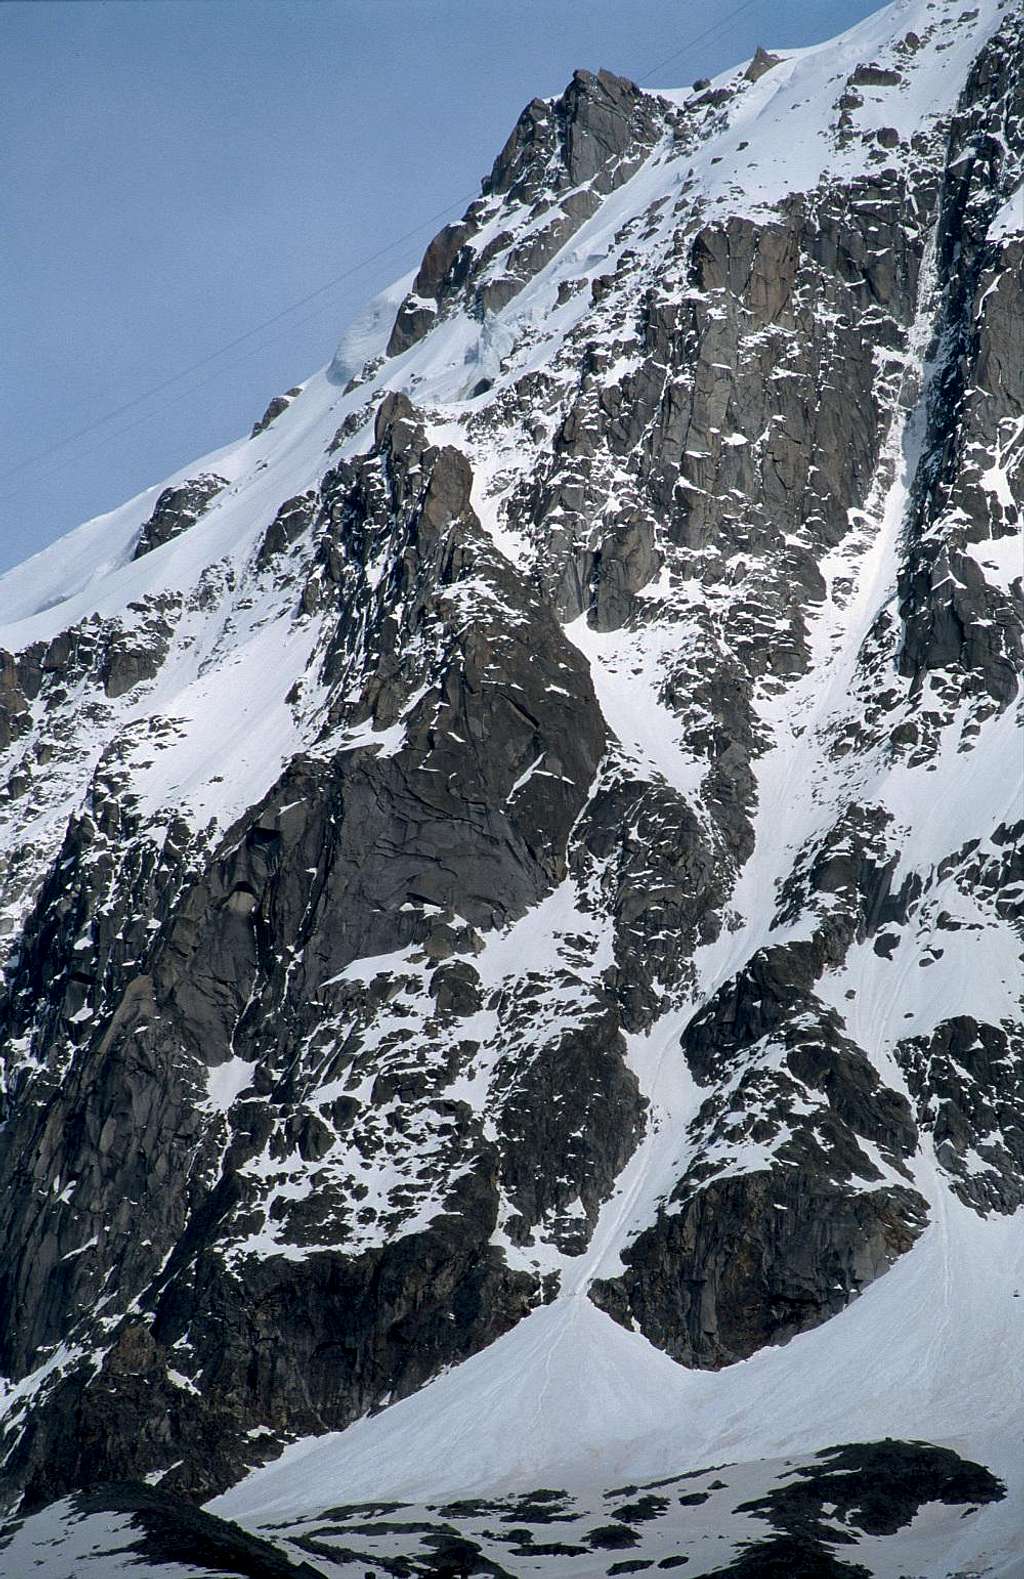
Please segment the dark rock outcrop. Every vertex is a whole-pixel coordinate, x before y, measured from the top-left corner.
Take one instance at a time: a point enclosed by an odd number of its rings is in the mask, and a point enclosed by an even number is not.
[[[0,1527],[0,1560],[31,1561],[44,1579],[67,1573],[67,1550],[88,1543],[91,1565],[125,1559],[156,1579],[178,1573],[182,1562],[200,1579],[231,1575],[241,1579],[313,1579],[341,1573],[503,1576],[569,1559],[606,1554],[608,1574],[674,1571],[695,1562],[706,1568],[710,1542],[718,1558],[727,1539],[739,1553],[714,1571],[743,1579],[855,1579],[870,1572],[857,1556],[898,1560],[898,1536],[923,1508],[955,1538],[985,1508],[1006,1498],[1006,1486],[986,1467],[928,1443],[890,1440],[837,1445],[809,1458],[692,1470],[648,1484],[572,1493],[547,1488],[502,1496],[465,1498],[439,1506],[391,1502],[323,1507],[314,1518],[262,1520],[258,1534],[195,1507],[161,1488],[125,1482],[75,1496],[39,1516]],[[712,1507],[718,1520],[713,1536],[707,1528]]]
[[[1024,1038],[1017,1027],[980,1024],[970,1016],[960,1016],[940,1023],[930,1035],[901,1042],[895,1052],[916,1105],[919,1124],[931,1134],[938,1161],[950,1177],[952,1190],[964,1201],[982,1212],[1014,1213],[1024,1202]]]
[[[979,56],[972,69],[953,122],[941,197],[936,264],[947,289],[936,331],[938,365],[931,392],[923,461],[917,477],[911,551],[900,576],[900,611],[904,626],[899,668],[918,689],[928,685],[946,709],[963,693],[1002,710],[1015,699],[1024,662],[1024,565],[1003,587],[984,574],[985,543],[1020,534],[1020,446],[1014,441],[1024,406],[1024,238],[993,238],[989,233],[994,217],[1017,182],[1024,151],[1024,83],[1020,73],[1021,22],[1012,16]]]
[[[301,387],[297,386],[288,390],[285,394],[272,397],[261,418],[254,424],[249,437],[254,438],[268,429],[275,420],[287,410],[293,399],[301,393]]]
[[[338,608],[324,671],[360,674],[360,689],[326,725],[331,747],[294,760],[269,796],[230,832],[206,872],[177,879],[141,902],[156,923],[139,949],[147,972],[71,968],[84,914],[59,916],[54,890],[42,891],[10,1000],[32,1014],[30,983],[42,959],[69,961],[59,1021],[73,1037],[63,1081],[40,1087],[4,1133],[5,1155],[34,1182],[9,1202],[2,1293],[8,1311],[5,1364],[23,1372],[111,1278],[136,1290],[135,1314],[107,1327],[105,1363],[54,1382],[46,1407],[7,1464],[33,1502],[189,1452],[166,1486],[205,1496],[236,1475],[248,1450],[246,1430],[273,1419],[287,1433],[341,1425],[495,1338],[539,1298],[538,1279],[508,1269],[493,1245],[501,1184],[516,1204],[524,1236],[542,1219],[553,1234],[578,1195],[590,1222],[640,1133],[642,1104],[611,1015],[508,1078],[496,1111],[497,1149],[466,1103],[444,1101],[445,1086],[477,1045],[460,1040],[460,1020],[481,1001],[468,960],[477,933],[517,918],[566,875],[566,846],[600,759],[606,736],[584,665],[544,606],[485,543],[469,504],[471,475],[460,453],[430,447],[409,401],[393,396],[380,407],[375,452],[326,479],[318,514],[326,527],[312,585]],[[428,966],[448,958],[434,1003],[443,1034],[435,1061],[395,1037],[358,1052],[380,1000],[335,984],[359,957],[419,948]],[[354,1093],[371,1080],[372,1097],[309,1105],[293,1048],[336,1025],[339,1084]],[[407,1180],[372,1231],[358,1204],[365,1189],[338,1164],[344,1154],[361,1170],[390,1152]],[[235,1059],[251,1064],[251,1088],[211,1130],[201,1098],[207,1070]],[[565,1094],[558,1139],[585,1127],[564,1180],[543,1179],[555,1087]],[[288,1157],[295,1149],[314,1169],[315,1195],[288,1198]],[[115,931],[158,874],[149,866],[107,923]],[[67,844],[58,887],[93,844],[84,824]],[[253,1357],[277,1329],[289,1329],[288,1355],[254,1368]],[[429,1229],[390,1237],[430,1201]],[[110,1004],[92,1035],[79,1006]],[[374,729],[399,731],[399,749],[374,747]],[[426,1133],[440,1149],[433,1167],[417,1161]],[[70,1211],[54,1190],[65,1177],[77,1181]],[[346,747],[344,731],[363,729],[367,743]],[[382,552],[392,570],[381,580],[370,574]],[[168,1378],[205,1376],[201,1391]],[[284,1193],[266,1195],[267,1167]]]
[[[136,561],[190,529],[189,547],[116,572],[63,619],[64,584],[0,656],[0,1046],[0,1369],[8,1377],[0,1492],[28,1508],[117,1482],[159,1478],[160,1492],[117,1491],[135,1528],[224,1487],[299,1436],[341,1429],[479,1352],[576,1278],[604,1207],[594,1302],[685,1365],[722,1368],[828,1321],[916,1244],[931,1210],[913,1183],[936,1173],[974,1214],[1012,1213],[1024,1199],[1021,1050],[1014,999],[1024,860],[1003,757],[1024,660],[1021,585],[1010,551],[1024,507],[1022,237],[999,216],[1023,176],[1020,18],[1008,13],[981,47],[949,124],[882,126],[880,110],[944,38],[906,36],[822,86],[821,181],[768,204],[742,195],[761,150],[731,131],[789,70],[763,50],[724,83],[665,101],[610,73],[578,72],[560,98],[527,106],[473,206],[431,241],[387,347],[356,375],[272,401],[234,484],[205,473],[163,491],[133,550]],[[557,1490],[424,1519],[401,1572],[516,1571],[516,1560],[606,1552],[613,1572],[683,1565],[685,1539],[647,1555],[645,1529],[720,1492],[707,1475],[697,1486],[622,1488],[582,1514]],[[735,1557],[733,1572],[851,1571],[820,1511],[859,1477],[872,1530],[902,1518],[923,1486],[985,1498],[992,1485],[919,1444],[874,1445],[756,1500],[772,1534]],[[277,1551],[244,1551],[184,1518],[199,1553],[271,1574]],[[308,400],[311,422],[286,419],[290,498],[267,496],[283,409]],[[322,1534],[370,1572],[380,1553],[345,1515]],[[704,182],[697,152],[720,135],[735,166]],[[530,311],[501,313],[530,284]]]
[[[595,1302],[627,1327],[635,1322],[651,1341],[684,1364],[713,1369],[748,1357],[767,1344],[783,1342],[835,1315],[911,1246],[925,1225],[925,1203],[913,1190],[900,1186],[864,1191],[835,1188],[812,1148],[795,1143],[780,1151],[778,1168],[723,1177],[689,1193],[678,1189],[658,1222],[622,1253],[627,1269],[619,1279],[596,1282],[590,1293]]]
[[[133,555],[136,560],[154,549],[159,548],[195,525],[212,501],[227,485],[226,480],[214,474],[201,474],[180,485],[165,489],[158,498],[152,514],[142,527]]]
[[[428,246],[408,297],[399,309],[387,348],[388,357],[398,355],[417,342],[455,304],[462,301],[476,316],[503,307],[562,247],[607,194],[632,176],[665,129],[665,107],[630,81],[607,72],[577,71],[563,94],[554,101],[534,100],[526,107],[483,185],[482,193],[459,222],[446,226]],[[536,205],[549,219],[522,243],[500,225],[503,210],[513,211],[523,204]],[[474,239],[486,224],[494,233],[481,248]]]

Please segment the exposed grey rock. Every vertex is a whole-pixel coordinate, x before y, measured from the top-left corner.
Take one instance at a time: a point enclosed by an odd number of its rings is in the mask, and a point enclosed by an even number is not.
[[[869,1573],[862,1565],[837,1559],[829,1548],[852,1543],[836,1541],[836,1523],[840,1520],[876,1536],[891,1536],[910,1523],[925,1501],[954,1505],[1001,1499],[1006,1489],[984,1466],[962,1460],[949,1450],[922,1443],[886,1442],[856,1443],[823,1451],[816,1460],[762,1498],[743,1503],[736,1511],[768,1519],[774,1534],[749,1544],[740,1557],[720,1572],[736,1579],[772,1579],[772,1575],[804,1573],[839,1579]]]
[[[762,45],[758,45],[753,56],[744,73],[745,78],[751,82],[756,82],[776,65],[780,63],[781,57],[765,50]]]
[[[430,981],[430,991],[435,1000],[438,1012],[463,1016],[476,1013],[482,1006],[481,982],[478,973],[467,961],[457,960],[441,966],[435,971]]]
[[[955,691],[986,698],[1002,709],[1017,695],[1024,658],[1024,595],[1019,577],[1005,590],[996,588],[983,574],[979,544],[1020,531],[1021,508],[1008,476],[1006,490],[986,486],[980,457],[998,457],[1024,406],[1024,308],[1019,239],[1002,248],[988,239],[989,224],[1018,175],[1024,151],[1024,85],[1019,68],[1020,19],[1011,17],[975,61],[951,129],[938,234],[939,268],[950,283],[936,335],[940,361],[932,392],[924,461],[918,473],[911,551],[900,577],[900,612],[905,626],[899,668],[919,688],[937,670],[948,672],[944,700],[948,706]],[[1017,478],[1020,459],[1007,450],[1006,461]]]
[[[0,651],[0,749],[5,749],[31,728],[30,702],[38,692],[42,677],[37,665],[29,655],[22,656]]]
[[[294,387],[282,395],[273,396],[262,416],[253,426],[250,437],[254,438],[265,431],[289,406],[294,398],[301,393],[301,387]]]
[[[460,399],[434,407],[418,361],[368,363],[302,493],[262,505],[238,543],[179,590],[154,588],[117,612],[83,614],[0,659],[1,829],[12,830],[0,875],[4,1072],[0,1135],[0,1364],[28,1401],[5,1420],[3,1496],[34,1504],[115,1479],[162,1475],[158,1504],[207,1496],[299,1435],[339,1429],[477,1352],[557,1292],[643,1135],[665,1117],[641,1090],[628,1047],[673,1014],[663,1060],[684,1059],[699,1098],[678,1125],[678,1160],[633,1221],[620,1272],[590,1290],[601,1306],[688,1366],[725,1366],[828,1320],[913,1246],[928,1217],[909,1164],[920,1149],[976,1213],[1011,1212],[1022,1200],[1018,1027],[965,1011],[887,1041],[906,1079],[907,1099],[851,996],[863,982],[889,1005],[967,929],[998,931],[1001,962],[1021,916],[1021,827],[970,825],[955,850],[917,839],[885,797],[889,770],[907,784],[963,755],[1017,695],[1022,662],[1021,586],[1005,567],[1022,508],[1021,239],[991,226],[1022,168],[1019,21],[1009,15],[977,60],[948,134],[869,131],[859,176],[785,198],[769,212],[710,207],[691,183],[692,153],[778,60],[762,51],[721,90],[702,82],[680,109],[606,73],[578,73],[559,100],[529,104],[470,211],[431,242],[388,349],[402,354],[448,314],[499,314],[648,158],[665,191],[551,286],[549,322],[539,313],[495,363],[469,354]],[[206,752],[148,682],[172,671],[183,715],[201,708],[204,683],[251,650],[259,655],[253,753],[232,748],[193,803]],[[615,1571],[636,1560],[666,1498],[653,1487],[609,1493],[557,1555],[624,1549]],[[420,1572],[544,1561],[537,1538],[503,1558],[464,1510],[409,1551]],[[829,146],[853,147],[859,108],[892,94],[924,43],[911,38],[837,83]],[[811,1466],[806,1533],[786,1501],[771,1538],[735,1568],[827,1557],[817,1523],[830,1472]],[[199,523],[227,484],[208,474],[162,492],[135,557]],[[942,1488],[957,1466],[911,1453],[843,1464],[871,1490],[882,1470]],[[859,575],[879,535],[890,536],[897,596],[879,590],[867,633]],[[571,1498],[553,1491],[503,1505],[499,1521],[572,1522]],[[795,748],[787,777],[760,772],[780,727]],[[912,502],[902,539],[888,520],[905,462]],[[356,1567],[378,1560],[369,1536],[345,1549]],[[921,399],[916,368],[931,333],[930,383]]]
[[[521,1219],[518,1229],[528,1241],[528,1227],[547,1221],[553,1225],[553,1241],[569,1255],[583,1252],[601,1204],[641,1136],[645,1103],[622,1055],[625,1050],[614,1013],[609,1013],[567,1034],[524,1067],[510,1059],[507,1069],[499,1069],[499,1081],[509,1089],[502,1111],[503,1174],[510,1198]],[[569,1210],[578,1202],[582,1210],[583,1222]]]
[[[165,489],[158,498],[152,514],[142,528],[133,556],[135,560],[170,541],[194,525],[212,501],[227,485],[226,480],[214,474],[201,474],[178,486]]]
[[[766,1343],[780,1342],[834,1314],[912,1245],[927,1221],[926,1202],[906,1185],[881,1186],[881,1175],[857,1141],[864,1136],[899,1170],[916,1147],[917,1132],[905,1099],[884,1087],[865,1054],[840,1033],[836,1014],[824,1011],[809,989],[823,961],[816,945],[792,945],[762,952],[693,1020],[682,1046],[695,1077],[710,1093],[690,1127],[694,1158],[655,1223],[621,1253],[628,1268],[621,1278],[593,1285],[592,1297],[619,1320],[636,1322],[649,1338],[684,1363],[715,1367],[745,1357]],[[729,1174],[730,1156],[754,1145],[766,1157],[766,1166]],[[715,1080],[732,1075],[728,1099],[715,1095]],[[782,1072],[771,1055],[780,1044],[786,1049]]]
[[[75,1548],[89,1550],[91,1564],[107,1561],[118,1574],[142,1563],[152,1579],[178,1575],[183,1561],[198,1579],[229,1574],[245,1579],[310,1579],[315,1574],[412,1573],[451,1579],[467,1574],[500,1576],[569,1558],[608,1553],[608,1574],[677,1570],[708,1558],[708,1513],[717,1517],[717,1534],[739,1546],[739,1554],[722,1571],[740,1579],[825,1579],[867,1575],[857,1557],[898,1559],[898,1536],[926,1506],[929,1520],[960,1540],[981,1508],[1004,1500],[1008,1490],[989,1468],[929,1443],[889,1440],[836,1445],[812,1456],[691,1470],[650,1483],[574,1492],[546,1489],[460,1499],[440,1506],[391,1502],[323,1507],[314,1519],[266,1518],[255,1535],[159,1489],[128,1482],[81,1494],[0,1531],[11,1564],[28,1555],[41,1579],[57,1579]]]
[[[897,85],[902,79],[897,71],[871,64],[859,64],[847,79],[852,87],[888,87]]]
[[[475,948],[473,931],[521,914],[566,873],[565,847],[603,752],[604,731],[584,664],[541,601],[486,544],[469,504],[471,473],[460,452],[429,447],[413,406],[395,395],[378,412],[376,450],[326,478],[318,514],[327,526],[315,575],[338,604],[336,636],[323,661],[330,674],[358,662],[362,692],[326,729],[369,718],[385,729],[404,717],[406,746],[384,757],[371,747],[296,758],[266,801],[244,819],[207,871],[139,905],[163,919],[138,954],[150,963],[145,976],[107,967],[102,990],[113,1011],[100,1038],[87,1033],[62,1084],[42,1096],[49,1141],[8,1126],[11,1160],[29,1150],[41,1180],[72,1169],[78,1179],[72,1229],[60,1203],[40,1214],[31,1197],[15,1201],[5,1284],[25,1319],[7,1328],[8,1361],[17,1370],[96,1290],[106,1265],[141,1292],[142,1317],[125,1322],[100,1381],[63,1381],[11,1463],[36,1498],[127,1473],[189,1440],[196,1449],[166,1483],[204,1494],[236,1473],[249,1427],[278,1416],[291,1432],[345,1422],[492,1338],[539,1297],[536,1280],[508,1270],[487,1242],[497,1222],[499,1175],[515,1195],[546,1146],[549,1102],[530,1106],[527,1083],[511,1082],[497,1152],[465,1105],[442,1102],[449,1066],[377,1076],[375,1103],[416,1102],[424,1120],[447,1136],[430,1184],[440,1192],[431,1230],[376,1251],[345,1253],[346,1217],[357,1235],[358,1202],[323,1178],[317,1197],[278,1218],[281,1231],[311,1248],[300,1263],[239,1256],[225,1278],[224,1245],[259,1230],[261,1188],[245,1166],[267,1148],[296,1146],[315,1163],[335,1145],[335,1125],[307,1109],[288,1072],[296,1039],[316,1033],[333,998],[329,985],[358,956],[421,945],[428,961]],[[615,1114],[578,1147],[578,1175],[520,1204],[528,1225],[582,1194],[591,1216],[636,1140],[642,1106],[609,1018],[602,1042],[560,1045],[558,1069],[587,1068],[588,1080],[560,1117],[567,1131],[595,1109],[589,1078],[598,1072]],[[44,955],[69,960],[59,1022],[68,1028],[97,991],[96,963],[84,979],[73,946],[83,913],[59,919],[53,888],[40,895],[38,939],[30,927],[12,1000],[33,1012],[23,990]],[[253,1060],[259,1101],[235,1103],[224,1160],[195,1103],[199,1080],[233,1053]],[[253,1373],[249,1356],[288,1311],[307,1312],[308,1340],[295,1339],[290,1363]],[[188,1335],[191,1358],[223,1379],[201,1399],[170,1384],[171,1348]],[[456,1023],[477,998],[469,965],[450,965],[437,986],[437,1011]],[[102,1227],[104,1252],[65,1263],[40,1302],[38,1279],[61,1260],[63,1232],[85,1236],[86,1224]],[[332,1390],[322,1392],[317,1359],[344,1309],[351,1365],[331,1359]],[[464,581],[491,589],[467,624],[459,588]],[[365,571],[385,540],[393,574],[371,587]],[[81,824],[61,863],[72,868],[95,836]],[[143,1425],[141,1390],[162,1397],[168,1412]],[[401,1351],[379,1348],[382,1324],[409,1330]],[[415,631],[424,667],[392,664]],[[354,1144],[372,1156],[381,1143],[355,1117]],[[514,790],[526,767],[544,759],[551,770]],[[151,1223],[145,1248],[131,1231],[140,1209]],[[426,905],[454,918],[446,928],[425,919]],[[393,1144],[416,1149],[401,1120]],[[299,972],[284,967],[282,949],[303,962]],[[377,599],[372,622],[362,615],[365,598]],[[33,1130],[40,1108],[20,1109]]]
[[[59,1511],[64,1528],[77,1533],[87,1529],[90,1567],[106,1558],[111,1571],[124,1572],[122,1561],[156,1579],[186,1571],[196,1579],[221,1579],[228,1574],[239,1579],[320,1579],[322,1571],[231,1523],[207,1513],[158,1488],[130,1482],[112,1483],[98,1492],[84,1492],[69,1499]],[[26,1546],[31,1547],[35,1569],[52,1573],[51,1560],[66,1572],[67,1559],[53,1549],[63,1544],[59,1535],[55,1539],[53,1509],[49,1519],[16,1521],[0,1528],[0,1558],[20,1561]],[[80,1553],[85,1543],[73,1540]]]
[[[1024,1201],[1024,1041],[1018,1028],[980,1024],[969,1016],[959,1016],[938,1025],[930,1037],[912,1038],[899,1044],[896,1055],[905,1072],[921,1126],[931,1132],[939,1163],[950,1176],[952,1188],[960,1198],[982,1212],[1014,1213]]]
[[[307,531],[315,517],[318,500],[316,490],[312,489],[305,493],[287,500],[280,506],[261,543],[256,560],[257,569],[265,569]]]
[[[109,698],[116,698],[131,690],[137,685],[156,676],[166,656],[174,630],[173,618],[180,610],[180,600],[170,597],[151,601],[144,605],[129,605],[129,612],[140,616],[130,627],[111,630],[102,661],[102,676],[105,693]]]
[[[533,100],[523,112],[482,187],[482,193],[459,222],[446,226],[428,246],[410,293],[399,309],[387,349],[388,357],[401,354],[428,332],[439,316],[463,301],[476,316],[503,308],[598,208],[601,198],[632,176],[665,128],[665,106],[631,82],[602,70],[595,74],[578,70],[562,95],[554,101]],[[478,250],[473,244],[477,232],[504,209],[538,201],[550,216],[548,224],[517,246],[510,231],[500,231]]]
[[[714,1181],[684,1203],[676,1215],[668,1215],[626,1252],[627,1270],[620,1279],[595,1283],[590,1297],[628,1326],[632,1317],[648,1338],[684,1364],[714,1368],[745,1358],[768,1343],[780,1343],[836,1314],[912,1245],[926,1224],[921,1197],[901,1187],[847,1195],[799,1178],[794,1169],[784,1168]]]

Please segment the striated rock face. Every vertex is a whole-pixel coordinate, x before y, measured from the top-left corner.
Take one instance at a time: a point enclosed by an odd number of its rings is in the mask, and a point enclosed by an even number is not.
[[[409,401],[397,396],[381,405],[371,452],[325,476],[321,491],[322,539],[302,595],[330,612],[324,674],[362,679],[327,710],[319,747],[294,757],[278,783],[198,874],[146,872],[156,893],[129,881],[96,942],[102,955],[111,929],[147,929],[143,975],[103,966],[69,941],[110,891],[79,853],[100,831],[78,824],[57,870],[83,869],[74,920],[64,914],[67,875],[41,895],[25,931],[10,1002],[15,1026],[31,1024],[38,1008],[33,983],[69,948],[69,967],[54,980],[49,1035],[67,1027],[82,1049],[41,1107],[20,1103],[2,1135],[12,1167],[32,1157],[32,1188],[14,1205],[5,1260],[7,1369],[19,1371],[65,1331],[69,1312],[94,1301],[105,1281],[92,1255],[59,1263],[63,1245],[37,1203],[73,1174],[76,1222],[101,1235],[120,1278],[144,1289],[148,1318],[112,1328],[113,1385],[66,1384],[46,1426],[31,1429],[21,1449],[45,1487],[118,1477],[177,1437],[198,1432],[208,1447],[179,1483],[196,1492],[214,1489],[243,1445],[244,1430],[277,1414],[279,1396],[303,1397],[302,1430],[346,1421],[492,1339],[540,1297],[538,1277],[507,1268],[491,1240],[505,1191],[521,1238],[579,1198],[590,1220],[634,1144],[643,1103],[624,1064],[616,1014],[595,997],[589,1026],[532,1046],[533,1059],[513,1053],[528,1025],[515,1002],[484,1010],[498,1106],[509,1111],[496,1130],[450,1089],[481,1048],[461,1004],[429,998],[415,973],[396,994],[386,973],[364,983],[345,977],[354,960],[406,951],[426,966],[480,949],[479,933],[520,916],[565,875],[565,846],[604,748],[605,730],[583,661],[541,602],[483,538],[469,502],[471,471],[459,451],[429,447]],[[206,1071],[242,1064],[235,1103],[212,1131],[201,1097]],[[166,1382],[177,1349],[222,1378],[213,1395]],[[537,1155],[583,1128],[564,1173],[538,1178]],[[250,1356],[282,1326],[292,1331],[287,1358],[254,1373]],[[403,1182],[375,1208],[360,1207],[385,1156]],[[136,1416],[161,1379],[167,1413],[150,1421],[156,1437],[143,1448]],[[327,1054],[316,1101],[294,1055],[300,1044]],[[97,1035],[79,1005],[98,974],[108,1011]],[[329,747],[350,726],[367,728],[367,746],[339,752]],[[403,748],[381,752],[372,739],[405,720]],[[300,1276],[291,1257],[264,1259],[260,1245],[299,1245]],[[291,1192],[292,1156],[312,1168],[308,1187]],[[253,1261],[260,1286],[226,1271],[231,1262]],[[414,1039],[403,1024],[413,1004],[424,1031]],[[588,1084],[574,1093],[573,1076],[590,1065]],[[148,1242],[139,1244],[139,1214],[152,1226]]]
[[[632,176],[663,134],[672,114],[670,105],[640,91],[634,83],[603,70],[595,74],[578,70],[563,95],[552,103],[536,99],[526,107],[483,185],[482,195],[458,223],[446,226],[428,246],[410,294],[400,308],[386,348],[391,357],[409,349],[458,303],[479,316],[505,307],[599,208],[601,199]]]
[[[858,1192],[844,1187],[847,1181],[822,1172],[819,1150],[795,1145],[778,1155],[786,1168],[712,1180],[696,1188],[681,1180],[663,1217],[622,1254],[628,1269],[621,1279],[595,1282],[590,1297],[625,1326],[634,1321],[648,1338],[683,1364],[714,1369],[744,1359],[768,1344],[785,1341],[841,1312],[851,1299],[909,1249],[926,1223],[925,1203],[916,1192],[900,1186]]]
[[[517,1382],[533,1433],[560,1407],[558,1358],[596,1331],[639,1365],[719,1371],[822,1326],[841,1347],[857,1322],[837,1318],[896,1263],[925,1267],[951,1216],[984,1235],[1024,1202],[1021,1094],[1020,537],[1024,451],[1021,17],[1012,9],[915,0],[894,19],[797,58],[765,52],[712,87],[654,96],[611,74],[578,72],[559,99],[528,105],[466,217],[430,243],[414,285],[345,384],[320,376],[271,404],[250,441],[161,491],[146,521],[132,505],[103,522],[94,584],[50,560],[4,578],[0,648],[0,1036],[0,1369],[7,1378],[0,1491],[22,1513],[130,1481],[116,1505],[149,1530],[178,1499],[204,1500],[300,1437],[344,1430],[441,1376],[482,1376],[480,1421],[503,1392],[486,1367],[519,1332],[539,1334]],[[934,1342],[913,1369],[944,1400],[967,1362]],[[262,1574],[279,1558],[204,1525],[195,1537]],[[1005,1313],[962,1320],[961,1347],[1005,1342]],[[632,1544],[625,1503],[576,1553]],[[849,1398],[830,1415],[830,1441],[864,1428]],[[788,1514],[766,1563],[803,1537]]]
[[[133,555],[135,559],[169,542],[195,524],[221,490],[227,486],[225,479],[213,474],[201,474],[178,486],[165,489],[158,498],[152,515],[143,525]]]
[[[1005,150],[1020,148],[1024,139],[1024,85],[1016,52],[1017,34],[1011,29],[996,38],[975,63],[952,123],[937,242],[937,267],[949,284],[937,330],[938,360],[923,442],[929,463],[919,474],[909,552],[899,583],[904,636],[899,669],[921,687],[930,676],[947,708],[966,693],[980,696],[976,707],[1007,706],[1016,696],[1024,653],[1024,605],[1019,574],[1001,579],[986,574],[985,556],[1020,543],[1022,462],[1019,439],[1024,397],[1024,239],[990,235],[1006,195]],[[1019,573],[1020,555],[1006,556]]]
[[[823,965],[814,945],[784,945],[758,952],[688,1025],[681,1046],[705,1097],[688,1129],[694,1158],[652,1223],[621,1253],[627,1269],[621,1279],[595,1283],[591,1297],[628,1326],[631,1317],[648,1337],[685,1364],[714,1367],[733,1362],[828,1319],[909,1249],[928,1221],[928,1204],[911,1185],[908,1164],[919,1139],[907,1099],[883,1084],[865,1052],[841,1033],[839,1017],[808,990]],[[742,1172],[734,1172],[736,1157],[746,1155]]]

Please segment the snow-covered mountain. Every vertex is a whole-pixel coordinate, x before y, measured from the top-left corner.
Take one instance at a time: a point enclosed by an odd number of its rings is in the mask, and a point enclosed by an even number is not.
[[[578,72],[560,98],[528,105],[464,219],[434,238],[419,270],[369,306],[326,370],[274,402],[247,437],[78,531],[0,580],[0,948],[3,952],[0,1284],[5,1575],[551,1574],[1024,1575],[1024,1131],[1021,505],[1024,500],[1024,14],[1018,0],[899,0],[826,46],[757,56],[713,82],[655,94],[607,73]]]

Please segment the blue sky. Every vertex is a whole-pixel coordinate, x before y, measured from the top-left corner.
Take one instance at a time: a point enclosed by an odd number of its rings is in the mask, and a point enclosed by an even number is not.
[[[0,569],[20,560],[88,517],[107,509],[249,428],[269,399],[328,360],[341,328],[363,301],[416,263],[431,233],[466,206],[526,101],[559,92],[576,66],[605,67],[656,86],[684,84],[749,56],[757,43],[792,47],[829,37],[877,8],[876,0],[491,0],[10,0],[0,7],[0,179],[5,219],[0,281]],[[279,321],[223,354],[218,349],[284,310]],[[119,407],[132,408],[65,446],[60,442]],[[146,392],[206,357],[205,366],[139,402]],[[348,276],[299,309],[290,305],[343,273]]]

